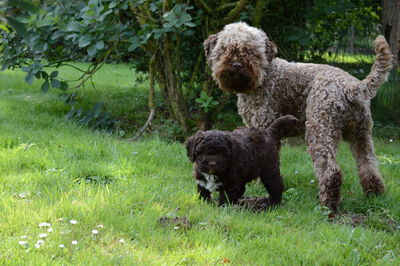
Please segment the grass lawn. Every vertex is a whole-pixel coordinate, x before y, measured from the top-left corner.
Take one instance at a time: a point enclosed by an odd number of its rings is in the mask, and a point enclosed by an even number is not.
[[[39,82],[29,86],[23,82],[23,73],[16,71],[6,71],[0,75],[0,265],[44,265],[71,264],[76,265],[145,264],[191,264],[204,265],[225,263],[235,265],[400,265],[400,141],[387,138],[375,139],[376,149],[387,188],[383,196],[366,199],[363,195],[359,184],[355,165],[347,145],[341,144],[338,160],[345,174],[342,189],[341,214],[333,221],[328,221],[325,210],[318,205],[318,191],[309,157],[303,144],[285,144],[282,149],[281,165],[286,187],[283,204],[277,208],[263,213],[255,213],[230,207],[222,208],[201,202],[198,198],[191,175],[191,166],[181,143],[163,141],[153,135],[135,143],[130,143],[108,134],[83,128],[63,118],[68,108],[58,103],[56,90],[41,94]],[[145,91],[130,81],[131,70],[123,66],[108,65],[96,76],[97,90],[87,91],[102,99],[110,109],[115,106],[115,112],[122,114],[128,110],[135,110],[138,97],[146,97]],[[262,186],[252,182],[246,192],[247,196],[265,195]],[[110,73],[120,75],[111,80]],[[180,222],[173,222],[175,217],[181,218]]]

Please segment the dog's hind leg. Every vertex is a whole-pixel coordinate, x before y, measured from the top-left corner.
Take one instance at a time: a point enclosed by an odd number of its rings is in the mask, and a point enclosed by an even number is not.
[[[282,196],[284,189],[284,185],[280,174],[279,161],[276,161],[278,162],[271,165],[268,165],[263,171],[261,177],[260,176],[261,181],[269,194],[269,199],[272,205],[273,204],[277,204],[282,200]]]
[[[385,189],[383,180],[379,172],[377,165],[378,164],[375,155],[373,141],[370,132],[363,131],[362,135],[354,137],[350,141],[350,146],[354,157],[357,163],[359,174],[361,184],[364,192],[367,196],[371,194],[379,194],[383,193]]]
[[[342,181],[342,172],[336,161],[337,150],[341,132],[332,126],[335,122],[328,123],[324,123],[326,120],[319,121],[310,119],[306,123],[306,139],[308,147],[308,150],[311,156],[315,173],[318,179],[319,189],[319,196],[321,205],[326,206],[335,211],[337,208],[338,203],[340,199],[340,188]]]

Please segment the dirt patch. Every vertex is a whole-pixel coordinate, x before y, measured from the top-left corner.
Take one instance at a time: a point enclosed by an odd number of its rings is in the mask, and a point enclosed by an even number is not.
[[[187,217],[183,216],[184,217],[177,217],[177,216],[172,218],[170,217],[164,216],[159,219],[159,223],[164,227],[172,227],[176,230],[181,229],[179,228],[188,229],[192,227],[192,226]]]
[[[355,227],[358,226],[363,225],[367,219],[369,217],[365,214],[359,213],[337,213],[333,220],[334,222],[343,224]]]
[[[390,232],[394,233],[400,230],[400,221],[397,220],[390,216],[385,213],[359,213],[341,212],[337,213],[334,219],[332,219],[332,222],[346,225],[354,227],[360,226],[383,231]]]
[[[277,205],[272,203],[269,197],[251,197],[247,198],[243,198],[239,200],[235,207],[242,209],[247,209],[256,212],[261,212],[266,210]]]

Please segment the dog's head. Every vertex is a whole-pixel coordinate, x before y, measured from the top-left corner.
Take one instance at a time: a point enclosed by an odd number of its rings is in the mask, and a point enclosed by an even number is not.
[[[185,143],[186,148],[188,157],[192,162],[196,162],[197,167],[204,173],[214,175],[222,175],[229,169],[231,161],[232,151],[232,141],[231,137],[226,133],[221,131],[213,130],[208,131],[199,131],[193,136],[187,139]]]
[[[222,31],[216,34],[210,35],[204,42],[204,47],[207,60],[212,70],[213,77],[218,83],[220,88],[228,92],[239,93],[248,93],[253,91],[262,84],[264,76],[265,67],[269,65],[277,53],[277,49],[274,43],[269,40],[267,36],[262,30],[248,26],[246,23],[240,22],[226,25]]]

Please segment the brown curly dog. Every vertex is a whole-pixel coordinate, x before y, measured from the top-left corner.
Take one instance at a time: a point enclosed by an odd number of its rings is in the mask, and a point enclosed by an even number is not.
[[[378,36],[374,43],[376,58],[368,77],[361,81],[342,70],[328,65],[318,64],[293,63],[276,57],[277,49],[263,31],[241,22],[227,25],[221,32],[209,36],[204,43],[206,56],[214,78],[224,91],[236,93],[238,97],[238,110],[246,126],[266,128],[278,117],[288,114],[296,116],[301,122],[301,129],[305,132],[308,148],[319,183],[320,203],[335,210],[340,198],[340,188],[342,181],[342,173],[336,161],[338,143],[341,138],[349,142],[354,156],[357,162],[361,184],[366,195],[384,193],[384,183],[378,170],[371,133],[373,123],[370,111],[370,99],[374,97],[378,89],[387,78],[392,65],[392,57],[388,45],[383,36]]]

